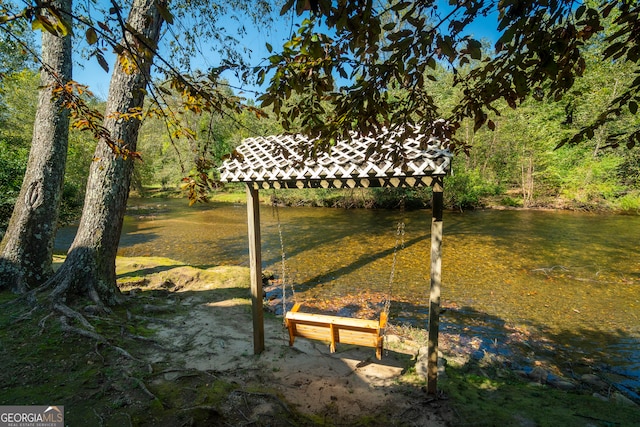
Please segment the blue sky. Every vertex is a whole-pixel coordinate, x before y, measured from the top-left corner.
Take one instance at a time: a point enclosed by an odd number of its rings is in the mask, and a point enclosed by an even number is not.
[[[246,48],[251,50],[250,64],[257,67],[263,59],[269,56],[266,46],[266,42],[273,46],[275,50],[287,40],[292,28],[291,17],[281,17],[272,28],[253,29],[249,22],[245,26],[248,31],[247,35],[241,39],[239,49]],[[80,83],[88,85],[90,90],[97,96],[103,99],[107,97],[111,73],[105,72],[94,57],[88,60],[82,59],[77,56],[74,65],[74,79]],[[210,67],[216,67],[220,65],[220,58],[214,53],[193,59],[192,68],[199,68],[205,70]],[[109,63],[110,71],[113,67],[115,57],[110,53],[105,52],[105,57]],[[240,86],[239,82],[230,74],[222,74],[235,86]],[[231,19],[222,24],[229,28],[235,28],[239,24]],[[245,93],[245,97],[254,98],[253,94]],[[250,87],[246,89],[254,90],[258,88]]]
[[[249,59],[251,65],[258,66],[269,54],[266,48],[266,43],[271,44],[276,52],[288,38],[291,31],[295,31],[294,21],[298,22],[303,18],[288,16],[278,17],[271,28],[252,29],[252,24],[245,24],[248,31],[247,35],[240,41],[242,46],[251,50],[251,55]],[[78,60],[74,66],[74,80],[87,85],[94,94],[100,98],[106,99],[108,91],[111,74],[104,71],[99,65],[95,57],[88,60]],[[468,33],[479,39],[486,39],[494,43],[497,39],[498,35],[495,30],[497,15],[493,14],[482,20],[472,23],[468,28]],[[203,69],[220,65],[219,57],[212,55],[194,59],[194,68],[199,67]],[[238,90],[234,91],[240,93],[247,98],[253,98],[257,97],[252,91],[260,91],[259,87],[245,87],[249,90],[243,93]],[[231,74],[223,74],[223,77],[227,78],[233,86],[240,87],[241,83]],[[114,59],[113,55],[105,55],[112,69]],[[228,21],[229,27],[236,26],[236,22]]]

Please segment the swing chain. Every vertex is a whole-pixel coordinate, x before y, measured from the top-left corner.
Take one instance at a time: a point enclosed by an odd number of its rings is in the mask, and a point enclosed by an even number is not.
[[[390,310],[391,300],[391,294],[394,280],[398,254],[398,249],[404,249],[405,242],[404,238],[405,234],[405,224],[403,221],[399,221],[397,226],[395,247],[394,248],[392,264],[389,281],[389,289],[385,300],[384,307],[384,312],[388,315]]]
[[[272,204],[276,219],[280,245],[281,253],[281,287],[282,297],[281,295],[283,319],[287,310],[286,293],[287,270],[286,265],[286,254],[284,246],[284,242],[281,223],[279,213],[279,209],[277,204],[277,200],[275,190],[272,197],[273,203]],[[292,298],[295,302],[295,291],[292,283],[291,288],[292,294]]]

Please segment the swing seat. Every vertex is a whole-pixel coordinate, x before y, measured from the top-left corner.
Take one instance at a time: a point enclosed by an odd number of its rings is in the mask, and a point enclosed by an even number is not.
[[[304,338],[329,342],[331,354],[336,351],[336,343],[351,344],[376,348],[376,359],[381,360],[384,340],[384,331],[387,321],[387,314],[382,312],[379,321],[299,312],[301,304],[297,303],[285,316],[285,323],[289,332],[289,345],[292,346],[296,336]]]

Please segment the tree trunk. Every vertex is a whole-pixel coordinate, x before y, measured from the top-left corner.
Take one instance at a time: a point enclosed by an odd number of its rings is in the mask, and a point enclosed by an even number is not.
[[[52,274],[52,253],[63,186],[68,144],[69,122],[69,112],[62,105],[62,100],[52,100],[53,85],[64,84],[72,78],[71,36],[57,37],[44,30],[42,36],[42,55],[43,67],[41,71],[40,82],[41,86],[35,120],[31,148],[24,179],[5,235],[0,245],[0,288],[8,287],[15,292],[23,292],[28,288],[40,284]],[[72,0],[58,0],[52,3],[62,11],[71,12]]]
[[[88,180],[84,206],[77,234],[68,252],[66,260],[47,285],[55,287],[50,297],[55,300],[68,294],[87,295],[100,306],[117,304],[119,293],[116,283],[115,262],[130,185],[134,159],[130,156],[115,153],[105,140],[100,140],[96,149]],[[125,28],[132,29],[125,35],[122,45],[134,52],[119,55],[112,75],[106,107],[104,126],[110,133],[112,140],[117,141],[130,152],[135,152],[140,124],[139,118],[118,118],[119,114],[133,112],[142,108],[145,94],[144,88],[150,80],[149,73],[155,52],[148,48],[149,41],[156,45],[163,21],[154,0],[134,0]],[[136,67],[130,67],[135,60]]]
[[[523,192],[523,207],[530,207],[533,199],[534,183],[534,167],[533,152],[524,152],[523,155],[521,166],[522,194]]]

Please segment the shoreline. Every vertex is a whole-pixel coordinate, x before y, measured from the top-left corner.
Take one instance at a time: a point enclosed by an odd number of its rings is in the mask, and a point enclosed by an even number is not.
[[[547,211],[621,215],[640,216],[640,209],[632,209],[626,210],[604,205],[588,205],[558,198],[551,201],[542,200],[535,204],[527,207],[497,202],[510,195],[506,193],[500,196],[482,197],[477,204],[464,209],[445,207],[445,211],[460,212],[478,210],[516,210]],[[351,203],[336,203],[337,197],[326,198],[320,197],[313,199],[303,196],[309,191],[301,190],[302,196],[295,196],[296,190],[288,190],[287,193],[295,195],[286,199],[278,199],[278,205],[294,207],[298,206],[311,207],[329,207],[343,209],[399,209],[400,199],[390,199],[389,206],[375,206],[374,201],[367,199],[359,204]],[[229,191],[224,189],[210,193],[209,202],[222,202],[246,204],[246,194],[242,191]],[[150,196],[142,197],[131,195],[132,200],[136,198],[151,200],[158,198],[181,199],[186,197],[179,192],[167,191]],[[262,204],[272,205],[272,195],[262,191],[260,198]],[[421,209],[430,209],[429,205],[424,203],[419,207],[407,207],[406,210]],[[342,190],[336,190],[337,194]]]

